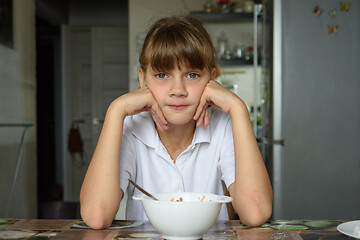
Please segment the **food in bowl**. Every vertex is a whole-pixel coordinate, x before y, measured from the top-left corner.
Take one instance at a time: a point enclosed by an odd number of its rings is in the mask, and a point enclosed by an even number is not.
[[[175,200],[175,198],[173,198],[169,201],[174,202],[183,202],[183,198],[181,196],[180,198]]]
[[[227,203],[232,201],[231,197],[220,195],[204,193],[183,192],[179,193],[165,193],[153,194],[160,201],[156,201],[151,199],[145,195],[139,195],[133,196],[133,199],[141,201],[147,216],[149,220],[157,231],[166,239],[201,239],[208,229],[210,229],[216,220],[220,212],[223,203]]]

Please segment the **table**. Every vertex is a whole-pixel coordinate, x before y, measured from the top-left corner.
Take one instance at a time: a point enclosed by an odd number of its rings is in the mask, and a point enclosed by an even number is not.
[[[65,220],[25,219],[0,219],[0,239],[5,239],[6,234],[14,237],[19,234],[19,238],[10,238],[13,239],[28,239],[32,240],[47,239],[103,239],[107,240],[134,239],[155,239],[159,240],[160,236],[148,221],[143,222],[118,220],[114,221],[111,229],[101,230],[94,230],[86,228],[86,225],[80,220]],[[269,239],[278,240],[330,240],[335,239],[340,240],[344,239],[349,240],[350,238],[342,234],[336,230],[336,226],[346,221],[342,220],[299,220],[277,221],[270,221],[258,228],[249,228],[243,225],[237,220],[229,221],[217,221],[208,232],[204,235],[203,239],[230,239],[253,240]]]

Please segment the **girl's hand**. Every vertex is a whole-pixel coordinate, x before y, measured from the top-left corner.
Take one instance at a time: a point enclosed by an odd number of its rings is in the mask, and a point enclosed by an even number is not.
[[[138,113],[146,111],[150,112],[151,115],[157,127],[161,130],[168,130],[167,122],[163,114],[161,109],[152,94],[150,90],[146,87],[141,87],[141,88],[123,95],[116,100],[115,101],[121,102],[122,110],[124,112],[125,116],[138,114]]]
[[[208,126],[210,122],[209,119],[209,113],[208,106],[211,105],[217,108],[226,113],[230,113],[231,107],[235,104],[241,104],[242,100],[234,93],[227,89],[219,83],[215,81],[210,80],[204,90],[199,103],[193,119],[197,121],[196,125],[200,127],[203,123],[205,127]]]

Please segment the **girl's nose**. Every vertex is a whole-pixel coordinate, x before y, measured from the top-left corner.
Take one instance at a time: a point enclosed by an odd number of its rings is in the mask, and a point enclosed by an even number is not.
[[[170,90],[169,92],[170,96],[177,96],[175,97],[187,96],[188,93],[187,92],[184,80],[181,77],[177,77],[173,79]]]

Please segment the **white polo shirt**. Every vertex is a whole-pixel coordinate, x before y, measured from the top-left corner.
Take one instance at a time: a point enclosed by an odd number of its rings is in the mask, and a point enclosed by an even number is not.
[[[207,127],[202,126],[196,128],[192,142],[188,148],[178,156],[175,163],[171,158],[161,141],[156,130],[151,116],[147,111],[136,115],[126,117],[124,124],[123,135],[120,158],[120,177],[121,189],[128,192],[128,199],[126,209],[126,219],[131,220],[146,220],[147,218],[140,202],[132,199],[133,195],[142,194],[130,184],[127,179],[131,179],[151,193],[170,192],[196,192],[203,193],[224,194],[224,183],[227,189],[235,180],[235,162],[231,120],[229,116],[216,108],[210,107],[210,125]],[[218,219],[224,220],[228,220],[228,213],[224,203]]]

